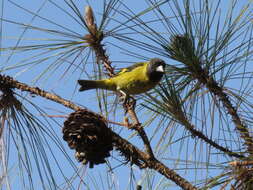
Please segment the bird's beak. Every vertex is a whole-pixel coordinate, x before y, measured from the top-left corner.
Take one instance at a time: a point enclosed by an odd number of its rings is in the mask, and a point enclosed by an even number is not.
[[[157,67],[156,70],[157,72],[161,72],[164,73],[164,67],[161,65]]]

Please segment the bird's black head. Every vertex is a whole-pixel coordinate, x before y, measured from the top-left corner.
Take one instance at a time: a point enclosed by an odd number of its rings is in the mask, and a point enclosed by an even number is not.
[[[159,82],[161,79],[165,71],[165,65],[166,65],[164,61],[158,58],[154,58],[150,60],[148,66],[147,70],[147,74],[149,78],[152,82]]]

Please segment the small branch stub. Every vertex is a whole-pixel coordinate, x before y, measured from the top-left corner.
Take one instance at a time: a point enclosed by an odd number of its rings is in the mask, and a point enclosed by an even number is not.
[[[14,96],[14,92],[13,91],[14,87],[10,84],[6,83],[5,80],[0,80],[0,110],[7,109],[11,107],[15,107],[17,109],[21,109],[21,105],[22,105],[20,101]],[[2,76],[5,77],[6,81],[11,81],[12,79],[11,77],[7,76]],[[1,76],[0,78],[2,78]]]
[[[93,11],[91,7],[90,6],[86,6],[85,9],[85,20],[88,28],[92,34],[95,34],[97,30],[97,28],[95,22]]]

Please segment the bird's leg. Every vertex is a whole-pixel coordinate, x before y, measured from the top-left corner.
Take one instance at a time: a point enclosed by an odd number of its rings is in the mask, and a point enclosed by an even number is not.
[[[128,98],[128,96],[124,91],[120,90],[119,91],[121,94],[119,101],[122,102],[124,103],[122,104],[125,104]]]
[[[126,108],[130,108],[130,107],[134,109],[135,109],[136,102],[134,98],[131,96],[125,93],[124,91],[120,90],[120,93],[123,95],[119,98],[121,99],[119,100],[123,102],[123,106]]]
[[[134,110],[136,105],[136,101],[133,96],[129,96],[128,99],[128,104],[131,105],[132,109]]]

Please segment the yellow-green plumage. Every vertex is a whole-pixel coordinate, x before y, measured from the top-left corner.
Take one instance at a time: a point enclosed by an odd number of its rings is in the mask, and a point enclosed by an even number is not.
[[[100,80],[80,80],[78,81],[81,86],[80,91],[97,88],[109,90],[114,91],[122,91],[127,94],[131,95],[132,94],[138,94],[143,93],[155,87],[159,82],[163,74],[163,71],[153,71],[153,69],[157,68],[160,64],[164,69],[165,63],[160,59],[155,58],[147,62],[138,63],[128,68],[122,69],[118,74],[111,78]]]

